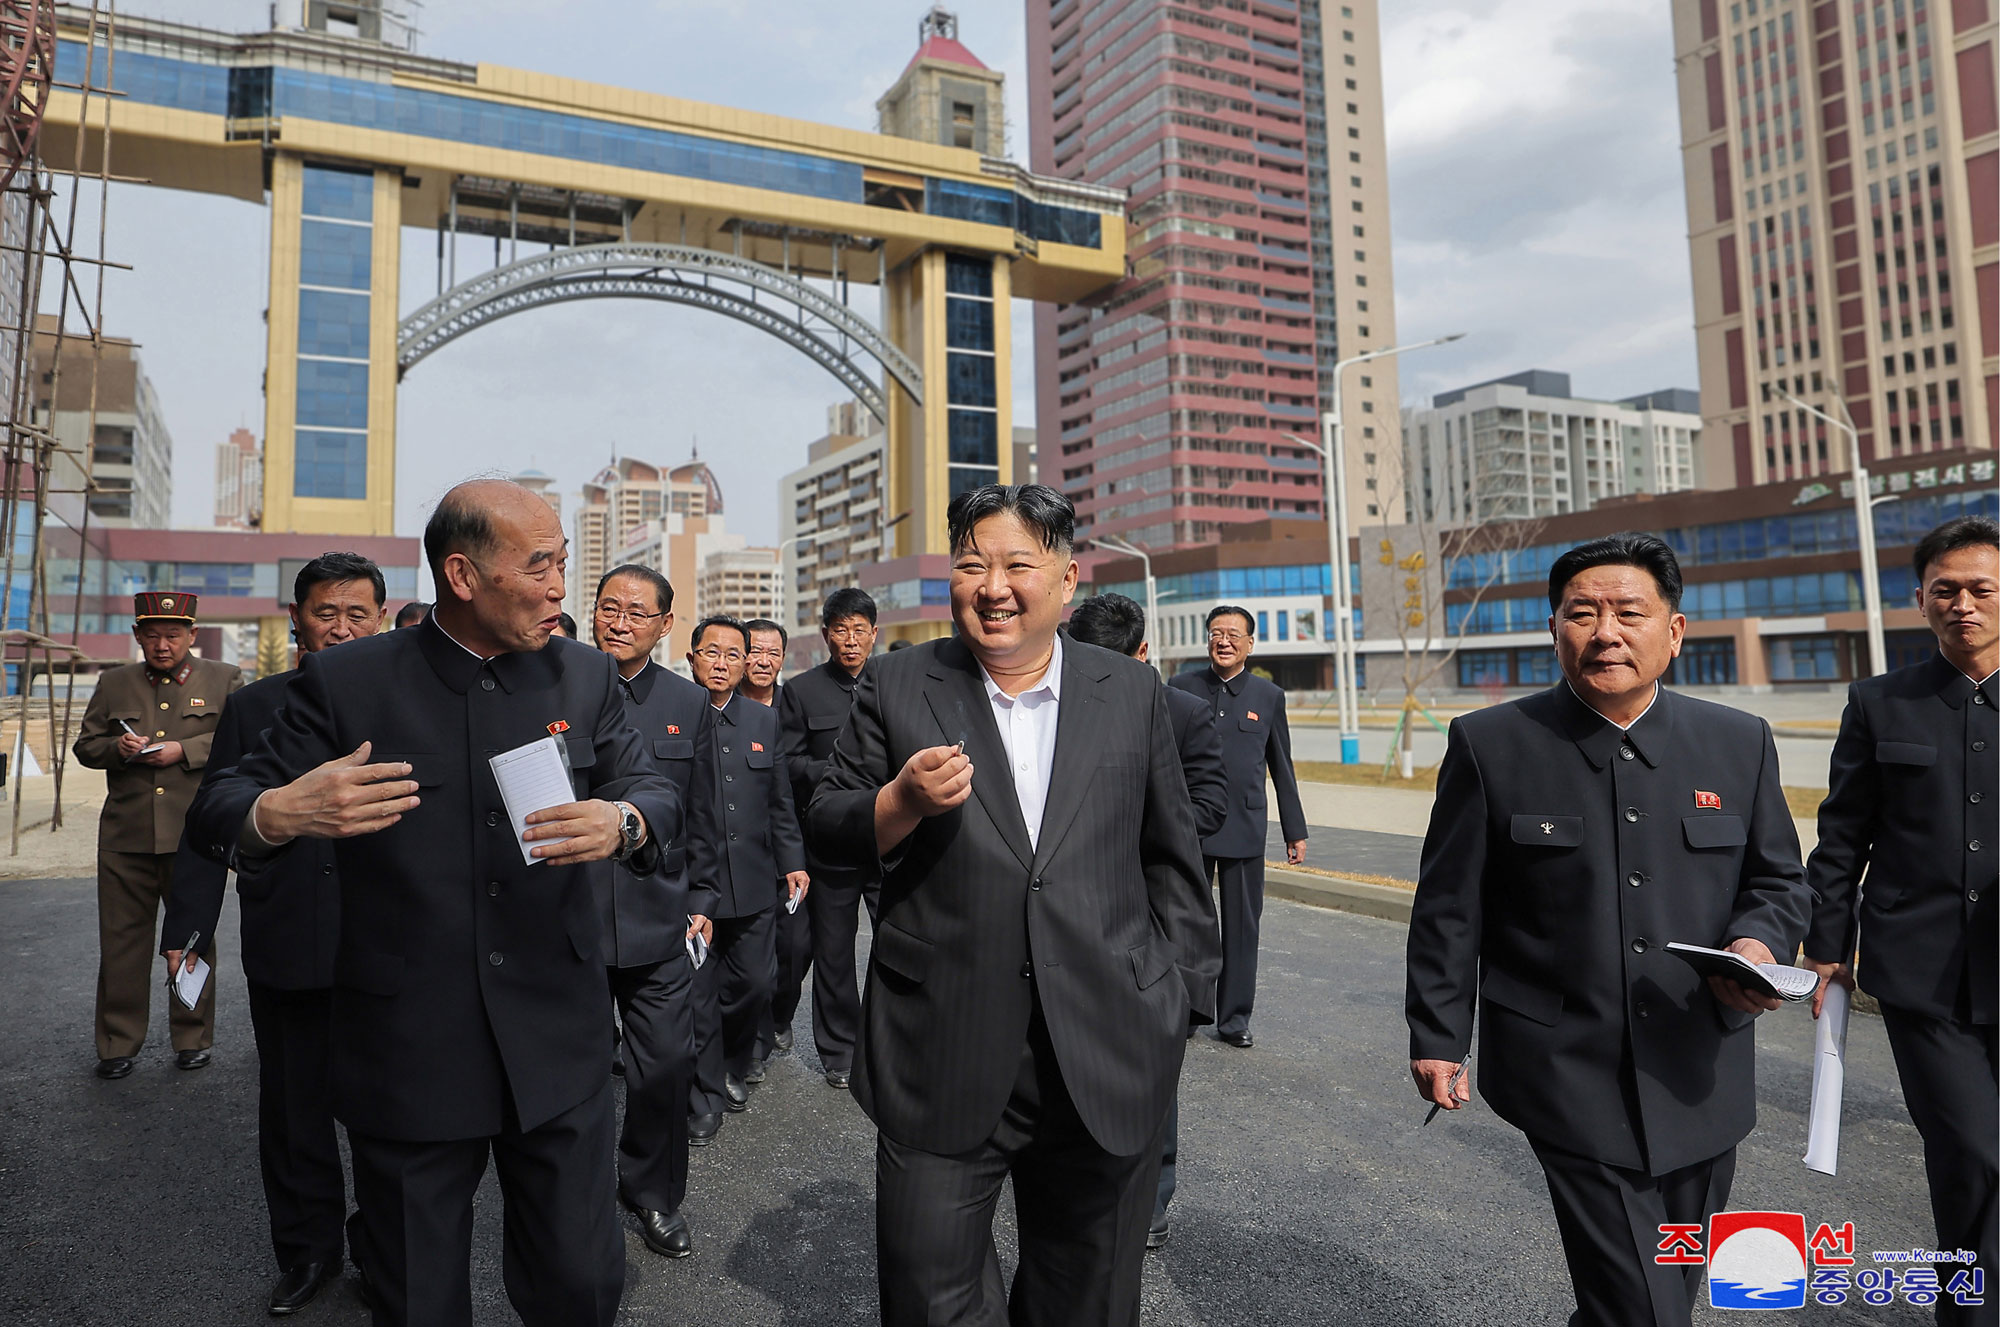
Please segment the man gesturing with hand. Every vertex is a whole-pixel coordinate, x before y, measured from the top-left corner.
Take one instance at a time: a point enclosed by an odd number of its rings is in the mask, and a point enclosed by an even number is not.
[[[1141,1265],[1166,1126],[1190,1019],[1212,1021],[1220,942],[1161,685],[1145,664],[1059,635],[1057,625],[1076,584],[1070,501],[1044,485],[987,486],[961,494],[948,509],[954,636],[873,660],[807,814],[811,835],[829,857],[880,858],[882,889],[851,1088],[877,1126],[877,1242],[882,1321],[890,1327],[950,1321],[1032,1324],[1137,1324]],[[1011,1289],[1002,1291],[991,1221],[1003,1182],[1013,1179],[1022,1255]]]
[[[349,1133],[358,1213],[349,1226],[349,1248],[381,1323],[470,1322],[469,1245],[472,1198],[491,1157],[506,1197],[505,1280],[513,1307],[526,1324],[610,1324],[621,1294],[625,1259],[616,1202],[608,1004],[592,883],[581,864],[621,855],[643,874],[680,828],[681,802],[627,721],[612,659],[578,641],[549,641],[564,599],[565,539],[553,509],[526,488],[478,480],[450,490],[431,517],[423,537],[439,600],[424,623],[305,657],[270,728],[229,780],[220,780],[190,833],[213,843],[234,842],[244,870],[317,839],[332,840],[340,885],[340,939],[333,966],[332,1099]],[[491,757],[552,735],[565,744],[575,800],[535,813],[525,836],[534,860],[525,861],[489,764]]]

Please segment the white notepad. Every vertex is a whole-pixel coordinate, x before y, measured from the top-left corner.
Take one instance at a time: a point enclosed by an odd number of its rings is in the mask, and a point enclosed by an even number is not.
[[[535,812],[576,801],[559,737],[549,736],[490,758],[489,762],[525,860],[530,866],[544,859],[532,856],[532,848],[565,841],[558,839],[537,840],[531,843],[522,838],[527,828],[526,818]]]
[[[211,971],[211,965],[197,954],[192,970],[186,968],[185,957],[174,973],[172,986],[175,996],[187,1009],[192,1010],[196,1007]]]

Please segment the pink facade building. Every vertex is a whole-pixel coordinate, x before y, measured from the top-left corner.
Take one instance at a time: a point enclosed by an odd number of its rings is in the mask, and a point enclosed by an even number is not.
[[[1394,317],[1375,5],[1264,0],[1027,0],[1032,162],[1035,171],[1129,189],[1131,278],[1095,306],[1037,307],[1035,364],[1042,476],[1077,502],[1080,533],[1116,536],[1153,549],[1213,543],[1224,525],[1268,519],[1324,522],[1320,460],[1286,435],[1317,439],[1336,358],[1394,343]],[[1391,500],[1377,455],[1400,454],[1393,361],[1380,361],[1345,382],[1352,516],[1377,519]]]

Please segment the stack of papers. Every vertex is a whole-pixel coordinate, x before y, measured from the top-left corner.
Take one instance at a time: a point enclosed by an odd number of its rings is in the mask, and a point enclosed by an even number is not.
[[[1808,999],[1818,986],[1818,976],[1810,970],[1782,964],[1756,964],[1733,952],[1671,941],[1665,948],[1691,965],[1703,976],[1721,976],[1734,980],[1746,988],[1790,1002]]]

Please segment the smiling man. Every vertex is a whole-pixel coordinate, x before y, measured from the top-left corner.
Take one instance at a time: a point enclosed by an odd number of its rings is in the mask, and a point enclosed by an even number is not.
[[[1914,553],[1918,604],[1938,641],[1938,652],[1919,664],[1853,683],[1831,758],[1828,796],[1819,809],[1819,839],[1807,872],[1818,899],[1805,945],[1806,963],[1823,974],[1813,1013],[1819,1015],[1828,978],[1852,988],[1857,945],[1866,958],[1860,973],[1879,1002],[1908,1108],[1922,1138],[1939,1248],[1974,1250],[1987,1282],[1985,1305],[1970,1309],[1940,1296],[1938,1323],[2000,1322],[2000,1283],[1995,1282],[2000,1200],[2000,1050],[2000,974],[1994,855],[2000,846],[2000,550],[2000,525],[1986,517],[1951,520],[1926,535]],[[1947,1283],[1960,1268],[1947,1264],[1938,1273]]]
[[[1564,679],[1550,690],[1454,720],[1423,856],[1408,944],[1406,1014],[1411,1033],[1411,1071],[1423,1101],[1459,1110],[1471,1094],[1459,1072],[1470,1053],[1475,1003],[1481,1029],[1481,1092],[1497,1114],[1525,1132],[1545,1172],[1577,1299],[1576,1323],[1688,1327],[1701,1272],[1653,1262],[1662,1223],[1701,1223],[1727,1203],[1736,1145],[1755,1124],[1753,1017],[1776,1004],[1720,978],[1705,982],[1664,947],[1675,941],[1730,949],[1760,963],[1794,956],[1810,903],[1768,724],[1750,714],[1665,691],[1659,683],[1682,644],[1681,572],[1669,546],[1651,535],[1625,533],[1579,545],[1556,559],[1549,576],[1550,628]]]
[[[884,880],[851,1087],[877,1126],[877,1247],[882,1320],[888,1327],[947,1322],[1137,1325],[1141,1266],[1165,1129],[1191,1015],[1210,1021],[1219,944],[1171,726],[1156,674],[1137,661],[1061,637],[1056,627],[1077,583],[1071,503],[1045,485],[988,486],[958,495],[948,511],[954,637],[886,655],[870,664],[808,814],[814,839],[831,855],[881,859]],[[1002,1290],[991,1222],[1004,1180],[1012,1176],[1022,1252],[1010,1294]]]

